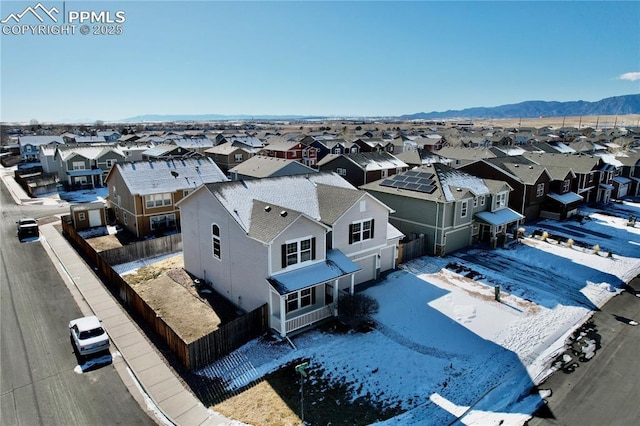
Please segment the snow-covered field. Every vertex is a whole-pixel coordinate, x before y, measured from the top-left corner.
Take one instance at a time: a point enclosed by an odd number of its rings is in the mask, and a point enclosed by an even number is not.
[[[229,389],[237,389],[293,360],[309,357],[312,369],[322,369],[330,380],[343,380],[351,384],[354,399],[364,395],[390,405],[400,404],[405,412],[384,424],[445,424],[460,418],[463,424],[523,424],[542,402],[542,396],[530,393],[532,387],[549,375],[553,359],[563,350],[566,338],[600,306],[619,292],[628,281],[640,273],[640,226],[626,227],[628,215],[640,215],[640,203],[614,205],[605,212],[593,209],[582,211],[590,220],[558,222],[548,220],[527,226],[527,236],[535,229],[547,230],[551,235],[569,237],[583,244],[583,248],[529,237],[510,249],[485,250],[471,249],[442,258],[424,257],[408,263],[365,292],[380,301],[380,311],[374,316],[378,326],[369,333],[340,334],[310,331],[292,339],[297,349],[256,340],[244,346],[225,359],[197,372],[201,375],[220,375],[231,358],[244,366],[240,375],[237,369],[226,369]],[[496,286],[500,287],[500,301],[494,300]],[[595,244],[601,248],[597,254],[592,250]]]

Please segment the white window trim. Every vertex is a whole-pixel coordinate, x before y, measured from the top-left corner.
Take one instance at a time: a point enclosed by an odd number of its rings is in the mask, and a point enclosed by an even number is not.
[[[465,200],[461,202],[460,218],[464,218],[468,216],[468,200]]]
[[[538,197],[542,197],[544,194],[544,183],[538,183],[536,189],[536,196]]]
[[[363,239],[365,230],[363,224],[368,222],[372,225],[374,218],[370,217],[365,219],[352,222],[351,225],[359,224],[360,226],[359,231],[353,231],[351,239],[352,240],[352,244],[359,243],[366,241],[372,240],[374,238],[371,236],[373,233],[373,225],[368,229],[369,233],[369,238]],[[359,239],[357,240],[353,237],[357,234],[359,235]]]
[[[212,257],[215,259],[221,260],[221,240],[220,235],[215,235],[213,232],[213,227],[216,226],[218,227],[218,231],[220,234],[220,226],[216,223],[212,223],[211,226],[212,248]],[[218,248],[219,254],[217,257],[215,254],[215,246],[216,242],[218,243]]]
[[[495,203],[495,210],[505,207],[506,207],[507,201],[507,193],[505,192],[500,192],[496,194]]]
[[[175,214],[171,213],[167,214],[164,214],[151,216],[149,219],[149,225],[151,230],[155,230],[154,223],[154,219],[157,218],[161,218],[159,217],[165,218],[165,223],[167,220],[167,218],[172,218],[172,219],[175,225],[176,217],[175,219]]]
[[[288,240],[283,243],[288,247],[285,249],[286,263],[286,268],[299,265],[304,265],[313,260],[313,235],[307,236],[292,240]],[[287,251],[289,244],[296,244],[296,262],[289,264],[288,260],[289,254]],[[309,249],[302,250],[301,245],[302,241],[309,241]],[[303,250],[304,252],[309,251],[309,259],[303,261],[301,260]]]

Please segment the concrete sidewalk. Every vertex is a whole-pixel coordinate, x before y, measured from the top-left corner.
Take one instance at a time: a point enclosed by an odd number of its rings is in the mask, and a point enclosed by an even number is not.
[[[174,372],[164,361],[119,303],[104,286],[102,282],[68,242],[52,224],[40,225],[40,241],[69,290],[84,315],[96,315],[101,319],[109,335],[113,347],[118,351],[113,354],[113,364],[132,395],[157,423],[190,426],[205,425],[241,425],[242,423],[231,420],[207,408],[183,385]],[[24,204],[28,197],[12,177],[5,176],[3,172],[2,179],[17,204]]]

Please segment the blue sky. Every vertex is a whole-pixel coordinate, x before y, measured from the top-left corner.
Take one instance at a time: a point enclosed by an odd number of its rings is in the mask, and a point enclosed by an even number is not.
[[[110,2],[41,1],[43,7],[69,11],[124,11],[126,16],[121,35],[67,35],[3,34],[1,40],[1,121],[117,120],[143,114],[279,114],[380,116],[508,104],[527,100],[570,101],[577,100],[596,101],[607,97],[640,92],[640,2],[523,2],[519,1],[423,2],[288,2],[146,1]],[[9,2],[1,1],[0,20],[39,2]],[[39,23],[27,15],[20,23]]]

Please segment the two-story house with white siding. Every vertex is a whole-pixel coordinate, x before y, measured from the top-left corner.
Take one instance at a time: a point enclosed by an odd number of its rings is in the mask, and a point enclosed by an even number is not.
[[[337,298],[341,291],[353,293],[356,285],[377,278],[380,273],[395,268],[399,241],[404,235],[388,224],[389,208],[371,195],[355,188],[335,173],[318,173],[310,176],[291,176],[205,184],[179,203],[182,221],[184,267],[190,273],[199,278],[243,310],[250,311],[268,303],[270,327],[282,336],[326,318],[337,314]]]

